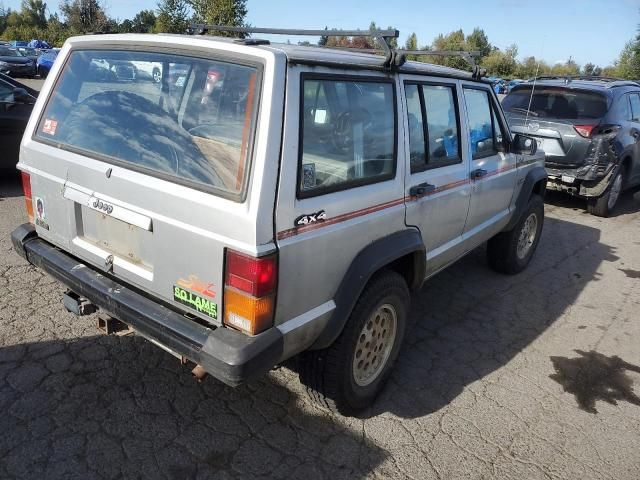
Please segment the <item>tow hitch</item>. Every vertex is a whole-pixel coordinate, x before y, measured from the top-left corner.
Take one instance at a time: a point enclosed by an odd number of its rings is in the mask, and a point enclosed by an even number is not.
[[[79,316],[89,315],[95,313],[98,308],[87,299],[70,290],[68,290],[63,296],[63,303],[66,309],[70,312],[75,314]]]

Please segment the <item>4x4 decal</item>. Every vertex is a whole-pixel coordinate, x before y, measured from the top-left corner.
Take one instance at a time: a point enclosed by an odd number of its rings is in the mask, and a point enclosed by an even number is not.
[[[326,220],[326,213],[323,209],[321,211],[311,214],[302,215],[295,220],[294,223],[297,226],[303,226]]]

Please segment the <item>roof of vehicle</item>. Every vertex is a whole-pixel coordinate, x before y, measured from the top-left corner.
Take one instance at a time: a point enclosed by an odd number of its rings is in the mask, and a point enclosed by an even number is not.
[[[364,53],[355,49],[348,49],[278,43],[269,42],[264,44],[250,45],[239,43],[233,38],[211,36],[179,34],[108,34],[77,37],[73,37],[68,40],[72,42],[93,43],[104,44],[106,38],[119,42],[129,42],[139,44],[141,40],[149,39],[155,42],[160,41],[164,43],[176,42],[179,38],[179,43],[184,44],[184,40],[196,40],[200,42],[224,43],[241,47],[269,51],[279,54],[284,54],[290,63],[325,65],[337,68],[371,70],[382,70],[384,56],[371,53]],[[428,75],[486,82],[485,80],[478,80],[473,78],[470,72],[438,65],[412,61],[407,61],[397,70],[404,73]]]
[[[576,88],[590,90],[606,91],[613,88],[626,87],[640,88],[640,84],[633,81],[610,77],[586,76],[542,76],[535,79],[529,79],[527,82],[517,85],[519,89],[523,89],[533,84],[534,80],[538,84],[549,86],[556,86],[568,88]]]

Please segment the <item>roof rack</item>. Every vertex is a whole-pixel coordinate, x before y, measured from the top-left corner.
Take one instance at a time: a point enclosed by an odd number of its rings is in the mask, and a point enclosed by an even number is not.
[[[347,37],[362,36],[376,39],[383,49],[358,49],[359,52],[368,53],[384,53],[385,57],[383,65],[384,69],[391,69],[398,68],[405,63],[407,55],[424,56],[458,56],[465,59],[471,65],[473,78],[480,78],[486,75],[486,70],[478,67],[473,57],[480,57],[479,51],[411,50],[395,49],[391,47],[390,39],[399,38],[399,31],[395,29],[379,30],[354,30],[324,29],[320,30],[241,27],[207,24],[191,24],[187,30],[187,34],[196,34],[203,35],[215,32],[226,32],[250,35],[256,33],[276,35],[309,36],[326,36]],[[266,41],[256,39],[246,43],[254,45],[266,44]]]
[[[265,28],[249,27],[236,27],[208,24],[191,24],[187,32],[193,34],[205,35],[211,32],[225,32],[247,34],[257,33],[277,35],[308,36],[332,36],[343,37],[364,36],[377,39],[382,46],[385,54],[385,66],[389,67],[394,63],[395,55],[390,45],[389,39],[399,37],[399,31],[394,29],[388,30],[332,30],[324,29],[320,30]]]

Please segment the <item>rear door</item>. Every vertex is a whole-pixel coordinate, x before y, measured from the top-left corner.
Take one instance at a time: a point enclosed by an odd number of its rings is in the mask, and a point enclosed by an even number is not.
[[[259,168],[255,188],[250,188],[251,169],[257,161],[253,145],[259,122],[262,141],[261,155],[270,154],[266,143],[271,122],[264,122],[272,112],[270,105],[262,106],[262,124],[258,116],[258,98],[272,95],[262,89],[269,56],[262,59],[228,52],[202,51],[195,57],[170,53],[172,47],[157,48],[126,45],[106,47],[93,44],[70,51],[46,105],[33,122],[34,138],[26,143],[20,167],[31,174],[37,234],[102,270],[212,324],[220,324],[225,248],[255,255],[274,246],[272,222],[255,223],[258,215],[270,217],[274,198],[258,201],[265,183],[267,192],[274,192],[276,176]],[[149,79],[129,81],[118,78],[113,65],[128,65],[133,61],[164,64],[166,68],[160,85]]]
[[[466,154],[466,142],[461,142],[462,137],[459,104],[459,82],[452,79],[427,79],[421,76],[402,75],[406,125],[405,150],[408,163],[406,170],[406,224],[418,227],[427,250],[427,273],[432,274],[462,254],[462,235],[469,208],[470,189],[469,172],[469,158]]]
[[[508,220],[509,209],[516,183],[516,157],[506,150],[503,140],[509,133],[494,95],[487,87],[469,83],[463,83],[464,97],[469,130],[468,134],[470,154],[472,159],[470,176],[472,183],[471,201],[468,218],[464,229],[467,236],[479,235],[489,237],[501,229]]]

